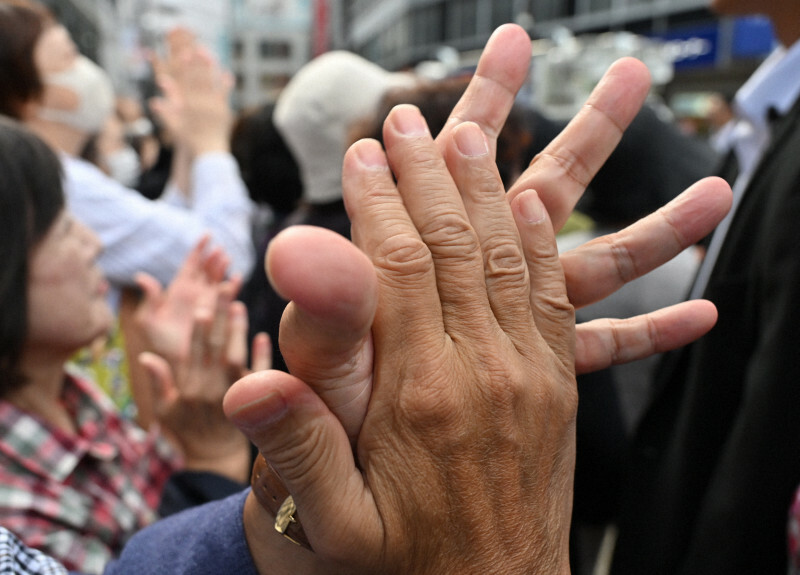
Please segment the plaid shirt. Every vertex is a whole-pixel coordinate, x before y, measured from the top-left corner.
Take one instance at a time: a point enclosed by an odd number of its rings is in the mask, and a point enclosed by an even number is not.
[[[66,569],[51,558],[46,556],[40,552],[27,547],[14,535],[4,528],[0,527],[0,574],[7,575],[67,575]]]
[[[788,533],[789,575],[800,575],[800,489],[798,489],[795,494],[793,502],[789,512]]]
[[[108,397],[88,381],[67,374],[62,399],[78,427],[77,436],[54,428],[39,418],[17,408],[9,402],[0,400],[0,523],[20,537],[27,546],[39,549],[61,561],[67,568],[88,573],[100,573],[107,561],[119,552],[125,543],[136,531],[155,520],[162,489],[169,477],[178,467],[180,460],[160,436],[146,432],[119,416]]]

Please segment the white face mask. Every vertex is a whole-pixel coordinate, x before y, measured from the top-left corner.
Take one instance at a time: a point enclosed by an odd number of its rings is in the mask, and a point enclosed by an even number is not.
[[[110,173],[111,177],[127,187],[132,188],[137,184],[141,173],[141,169],[139,157],[135,150],[131,146],[126,146],[108,154],[105,158],[105,161]]]
[[[92,134],[100,132],[106,120],[113,110],[114,96],[111,80],[104,70],[84,56],[78,56],[73,66],[66,70],[45,76],[44,82],[67,88],[76,94],[78,98],[78,104],[77,108],[70,110],[42,107],[39,111],[39,116],[46,120],[62,123],[88,134]]]

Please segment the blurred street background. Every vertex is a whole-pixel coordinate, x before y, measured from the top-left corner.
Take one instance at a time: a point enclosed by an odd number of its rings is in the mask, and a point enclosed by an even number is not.
[[[530,32],[534,57],[530,85],[522,95],[552,117],[570,118],[610,62],[622,55],[634,55],[648,63],[654,78],[654,93],[685,130],[702,136],[713,130],[713,115],[719,96],[730,97],[773,47],[774,39],[768,21],[757,17],[717,18],[709,12],[705,0],[46,0],[69,29],[84,52],[112,72],[118,93],[146,97],[153,91],[147,54],[160,51],[164,32],[177,25],[188,27],[216,52],[237,79],[233,105],[240,110],[272,101],[294,72],[314,56],[331,49],[349,49],[391,70],[412,68],[434,77],[469,72],[492,29],[505,22],[517,22]]]

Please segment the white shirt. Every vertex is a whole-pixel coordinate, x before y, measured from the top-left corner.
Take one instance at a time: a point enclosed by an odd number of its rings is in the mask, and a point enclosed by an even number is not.
[[[691,291],[690,299],[702,297],[731,222],[757,166],[769,143],[770,137],[769,112],[773,110],[782,115],[787,114],[800,96],[800,42],[796,42],[788,51],[782,47],[777,47],[739,90],[735,97],[733,106],[736,116],[725,129],[727,141],[721,143],[725,153],[733,148],[739,164],[739,174],[733,185],[733,204],[727,216],[717,227],[703,263]]]
[[[220,246],[231,259],[230,271],[248,274],[252,268],[254,260],[251,224],[253,208],[233,157],[225,153],[209,153],[196,158],[192,170],[192,195],[189,200],[175,189],[168,189],[160,200],[153,201],[113,180],[89,162],[65,155],[61,157],[65,172],[65,190],[67,205],[73,215],[98,235],[104,248],[98,262],[112,285],[133,285],[135,274],[142,271],[152,275],[164,285],[170,281],[190,251],[204,234],[209,233],[215,246]]]

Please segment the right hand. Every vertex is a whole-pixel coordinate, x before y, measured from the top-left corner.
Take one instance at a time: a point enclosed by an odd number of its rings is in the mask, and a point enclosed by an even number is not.
[[[373,354],[370,327],[377,300],[375,282],[354,274],[352,282],[317,287],[309,268],[311,260],[322,270],[334,264],[319,257],[300,263],[282,248],[269,250],[266,269],[274,286],[284,299],[290,300],[281,322],[280,346],[290,372],[311,386],[341,420],[351,440],[357,436],[370,397]],[[577,309],[608,296],[625,284],[656,268],[710,233],[730,208],[731,196],[728,185],[713,177],[699,183],[655,213],[617,233],[597,239],[560,256],[571,304]],[[523,189],[537,189],[557,229],[563,224],[592,176],[609,156],[641,106],[649,86],[649,76],[642,63],[625,58],[613,65],[593,92],[586,105],[561,134],[535,158],[508,195],[509,202]],[[709,302],[698,299],[625,320],[603,319],[578,325],[575,364],[578,375],[683,346],[707,332],[716,322],[716,309]],[[441,143],[459,121],[474,121],[481,126],[492,148],[528,70],[530,43],[525,31],[509,24],[498,29],[486,45],[475,76],[436,141]],[[296,275],[309,273],[307,281],[295,282]],[[281,239],[276,237],[272,247],[279,248]]]
[[[150,100],[151,107],[179,146],[185,146],[194,156],[214,152],[228,152],[230,148],[229,140],[233,119],[233,114],[229,104],[229,98],[234,83],[231,74],[221,68],[212,54],[205,48],[199,45],[191,34],[179,28],[168,35],[168,52],[165,60],[154,62],[157,82],[164,96]]]

